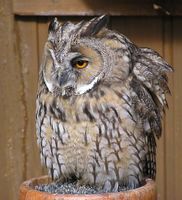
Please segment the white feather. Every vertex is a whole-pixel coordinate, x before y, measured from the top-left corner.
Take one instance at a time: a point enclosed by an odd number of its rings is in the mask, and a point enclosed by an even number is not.
[[[75,92],[76,95],[80,95],[83,94],[93,88],[94,86],[98,81],[100,77],[100,76],[96,77],[95,77],[91,83],[84,85],[80,85],[82,86],[78,85]]]
[[[46,80],[45,76],[44,75],[44,80],[47,87],[50,92],[53,92],[53,84],[50,82]]]

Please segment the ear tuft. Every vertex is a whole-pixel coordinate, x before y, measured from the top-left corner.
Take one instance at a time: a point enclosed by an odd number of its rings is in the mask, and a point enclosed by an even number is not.
[[[51,21],[49,25],[48,32],[52,32],[53,30],[53,32],[57,30],[59,26],[59,23],[56,17],[52,20]]]
[[[94,18],[87,22],[83,24],[83,26],[81,28],[80,32],[80,36],[92,36],[98,33],[102,28],[106,27],[109,21],[109,16],[105,15],[102,15],[102,16],[95,18]]]

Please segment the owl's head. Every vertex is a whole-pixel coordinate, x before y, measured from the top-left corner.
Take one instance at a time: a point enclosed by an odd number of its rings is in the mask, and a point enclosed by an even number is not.
[[[105,28],[108,22],[108,16],[102,16],[100,17],[94,18],[87,22],[83,21],[76,24],[69,22],[62,24],[58,22],[56,18],[49,24],[49,30],[48,41],[46,42],[43,62],[41,68],[44,82],[50,92],[62,96],[81,95],[86,93],[91,90],[94,90],[95,87],[105,82],[120,81],[128,75],[130,66],[129,65],[128,49],[122,37],[120,42],[116,37],[115,33]],[[122,66],[123,70],[118,70],[116,66]],[[120,54],[120,58],[118,58],[117,50]]]

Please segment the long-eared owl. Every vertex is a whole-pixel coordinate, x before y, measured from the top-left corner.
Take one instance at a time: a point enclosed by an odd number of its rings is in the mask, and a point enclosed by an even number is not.
[[[49,173],[54,180],[59,180],[63,182],[72,179],[77,180],[78,184],[93,185],[101,188],[105,191],[118,191],[118,186],[124,186],[130,189],[138,187],[143,184],[146,178],[155,178],[156,170],[156,138],[159,138],[161,134],[161,120],[163,112],[167,104],[165,95],[169,92],[166,73],[172,71],[172,69],[157,52],[149,48],[139,48],[129,40],[126,36],[106,28],[108,20],[108,16],[102,16],[75,24],[68,22],[62,24],[58,22],[56,18],[49,24],[49,32],[47,41],[45,45],[42,63],[40,67],[38,90],[36,105],[36,119],[37,139],[42,163],[48,168]]]

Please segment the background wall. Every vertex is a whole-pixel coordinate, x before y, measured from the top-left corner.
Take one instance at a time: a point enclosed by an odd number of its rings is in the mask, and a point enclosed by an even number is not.
[[[49,16],[57,15],[60,21],[79,21],[83,19],[88,19],[93,15],[98,15],[104,13],[108,13],[112,15],[109,26],[114,29],[124,34],[139,46],[145,46],[153,48],[157,51],[174,67],[175,71],[169,78],[169,82],[172,96],[168,96],[169,110],[167,110],[164,118],[162,138],[158,141],[157,164],[158,169],[157,174],[158,200],[180,200],[182,195],[182,132],[182,69],[181,65],[182,61],[182,16],[182,7],[180,2],[161,1],[163,8],[156,7],[150,0],[140,1],[126,1],[112,0],[112,2],[97,0],[88,1],[80,0],[76,1],[70,0],[64,1],[52,0],[0,0],[0,43],[1,47],[0,54],[0,157],[0,199],[13,200],[17,200],[18,190],[20,183],[29,178],[46,174],[46,170],[41,167],[39,157],[35,134],[35,104],[37,84],[38,70],[41,61],[41,57],[43,46],[47,36],[47,27],[51,17]],[[171,16],[166,16],[166,14],[171,14]]]

